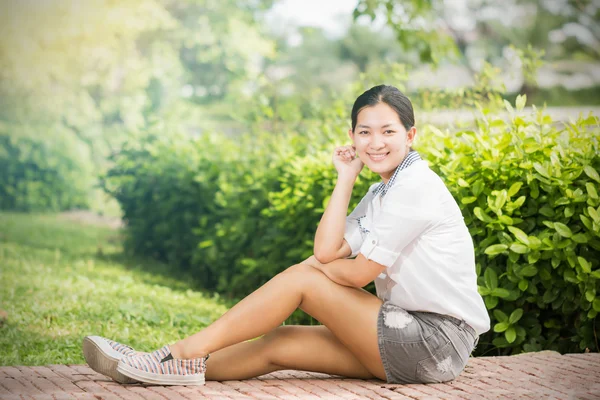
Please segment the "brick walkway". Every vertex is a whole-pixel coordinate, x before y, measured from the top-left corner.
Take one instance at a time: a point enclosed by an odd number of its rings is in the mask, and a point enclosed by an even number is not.
[[[203,387],[172,387],[129,385],[120,385],[93,371],[85,365],[53,365],[42,367],[0,367],[0,399],[206,399],[318,399],[322,398],[337,399],[564,399],[600,399],[600,353],[561,355],[555,352],[546,351],[506,357],[482,357],[472,358],[461,376],[453,382],[442,384],[416,385],[393,385],[374,380],[339,379],[328,375],[293,371],[283,371],[244,381],[209,382]]]

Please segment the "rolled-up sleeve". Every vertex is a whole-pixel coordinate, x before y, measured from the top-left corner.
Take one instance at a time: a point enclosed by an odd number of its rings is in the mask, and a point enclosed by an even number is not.
[[[370,187],[368,192],[350,214],[346,218],[344,238],[351,248],[351,254],[347,258],[352,258],[357,256],[363,242],[363,235],[360,228],[360,224],[359,220],[367,214],[369,203],[373,199],[372,190],[378,184],[375,184]]]
[[[421,235],[433,224],[436,218],[435,214],[411,201],[415,201],[414,196],[403,197],[397,193],[393,195],[388,193],[389,198],[386,198],[386,206],[372,222],[370,231],[366,236],[360,248],[359,252],[367,258],[387,267],[391,267],[396,261],[404,248]]]
[[[358,221],[358,219],[351,216],[346,217],[346,224],[344,238],[348,243],[351,249],[352,253],[349,257],[356,257],[363,242],[363,240]]]

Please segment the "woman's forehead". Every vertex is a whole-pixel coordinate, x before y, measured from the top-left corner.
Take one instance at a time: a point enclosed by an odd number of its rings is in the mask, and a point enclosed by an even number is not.
[[[388,126],[401,124],[400,118],[396,111],[386,104],[384,103],[380,103],[374,106],[369,106],[362,109],[357,116],[357,127],[370,128],[383,128]]]
[[[357,127],[360,128],[374,129],[379,128],[383,129],[384,128],[393,127],[399,125],[401,125],[399,121],[388,121],[387,123],[383,122],[376,122],[373,124],[361,123],[357,124]]]

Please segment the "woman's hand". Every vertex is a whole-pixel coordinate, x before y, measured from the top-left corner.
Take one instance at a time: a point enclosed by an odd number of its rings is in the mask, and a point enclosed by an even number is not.
[[[360,158],[356,157],[356,152],[354,146],[349,145],[347,146],[343,146],[337,147],[334,151],[332,159],[339,176],[350,176],[354,178],[358,176],[362,169],[364,165]]]
[[[301,264],[305,264],[310,265],[315,268],[319,270],[323,271],[324,264],[320,263],[313,254],[312,256],[311,256],[307,259],[301,262]]]

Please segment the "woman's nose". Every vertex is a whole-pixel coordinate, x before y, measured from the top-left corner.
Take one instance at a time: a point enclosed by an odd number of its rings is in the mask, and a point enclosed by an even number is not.
[[[370,147],[373,149],[379,149],[385,146],[385,144],[380,135],[379,135],[376,134],[371,136]]]

